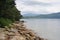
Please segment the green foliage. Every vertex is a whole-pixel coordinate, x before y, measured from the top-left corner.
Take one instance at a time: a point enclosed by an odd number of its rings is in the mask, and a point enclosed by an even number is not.
[[[13,22],[9,19],[3,18],[0,18],[0,25],[1,27],[8,26],[10,26],[8,25],[12,23]]]
[[[0,0],[0,24],[1,26],[5,26],[15,21],[20,21],[18,20],[23,17],[22,16],[20,13],[20,10],[19,12],[15,6],[16,4],[15,5],[15,0]]]

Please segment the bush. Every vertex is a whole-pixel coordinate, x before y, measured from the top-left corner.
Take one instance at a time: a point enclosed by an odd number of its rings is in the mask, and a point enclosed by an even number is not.
[[[15,2],[15,0],[0,0],[0,27],[8,26],[10,24],[15,21],[20,21],[18,20],[22,18],[22,14],[21,16],[20,11],[18,11],[18,10],[15,5],[16,5]]]
[[[10,19],[2,18],[0,18],[0,27],[3,28],[5,27],[3,26],[9,26],[10,23],[11,25],[12,21]]]

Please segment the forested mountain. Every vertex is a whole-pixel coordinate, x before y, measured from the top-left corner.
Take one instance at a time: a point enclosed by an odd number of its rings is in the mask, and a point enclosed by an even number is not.
[[[23,17],[26,18],[56,18],[60,19],[60,12],[56,13],[54,13],[48,14],[41,14],[34,16],[27,16],[29,17],[25,16]]]
[[[42,14],[35,17],[39,18],[60,18],[60,12],[56,13],[48,14],[43,14],[45,15]]]
[[[20,14],[20,10],[19,12],[15,6],[16,4],[15,5],[15,0],[0,0],[0,26],[4,26],[9,24],[15,21],[19,21],[19,19],[23,16]]]
[[[38,14],[31,13],[27,13],[22,15],[25,17],[26,16],[37,16]]]

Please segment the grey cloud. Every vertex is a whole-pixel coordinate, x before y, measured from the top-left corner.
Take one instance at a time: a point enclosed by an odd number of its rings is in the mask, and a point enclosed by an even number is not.
[[[27,0],[22,0],[23,4],[26,5],[31,5],[29,6],[34,5],[46,6],[51,6],[51,4],[50,3],[46,3],[40,2],[33,1],[29,0],[31,1]]]
[[[25,13],[23,14],[28,13],[35,13],[37,12],[29,11],[24,11],[21,13]]]
[[[21,12],[24,14],[29,13],[41,14],[45,14],[50,12],[48,12],[43,10],[43,11],[38,12],[32,11],[25,11]]]

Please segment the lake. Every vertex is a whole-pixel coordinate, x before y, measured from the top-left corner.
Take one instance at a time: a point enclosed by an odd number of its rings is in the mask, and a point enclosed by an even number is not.
[[[43,38],[50,40],[60,40],[60,19],[21,19],[27,21],[25,23],[27,26],[27,28],[31,29],[38,35]]]

